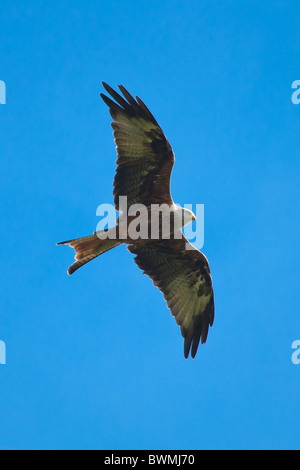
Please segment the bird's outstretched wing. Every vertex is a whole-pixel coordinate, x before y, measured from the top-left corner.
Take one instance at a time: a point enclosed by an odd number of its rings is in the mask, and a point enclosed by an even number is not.
[[[195,249],[186,250],[187,243],[191,249],[192,245],[184,237],[180,239],[152,241],[137,245],[129,245],[128,248],[131,253],[136,254],[135,261],[139,268],[152,279],[153,283],[161,290],[173,316],[180,327],[182,335],[185,339],[184,344],[184,354],[187,359],[191,349],[191,357],[195,357],[200,340],[202,344],[206,342],[209,328],[214,323],[214,298],[211,275],[207,259],[202,253]]]
[[[147,205],[154,204],[172,204],[172,198],[170,192],[170,178],[175,159],[172,149],[162,130],[149,110],[139,97],[133,98],[123,86],[118,86],[124,98],[103,81],[103,86],[115,101],[101,93],[102,98],[109,108],[113,120],[112,125],[114,132],[115,142],[117,146],[117,168],[114,183],[114,199],[116,210],[119,210],[119,196],[127,196],[128,207],[136,203]]]

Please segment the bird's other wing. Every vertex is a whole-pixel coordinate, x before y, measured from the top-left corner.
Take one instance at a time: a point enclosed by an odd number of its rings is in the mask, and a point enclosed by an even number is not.
[[[178,240],[166,240],[150,241],[140,244],[128,246],[129,251],[136,255],[135,261],[139,268],[152,279],[153,283],[161,290],[173,316],[174,316],[184,338],[184,354],[187,359],[190,352],[193,359],[196,354],[200,340],[202,344],[206,342],[209,328],[214,323],[214,298],[211,275],[207,259],[202,253],[195,249],[186,250],[186,246],[193,247],[184,237]]]
[[[103,81],[103,86],[115,101],[101,93],[102,98],[109,108],[110,113],[113,119],[112,125],[117,151],[117,167],[114,182],[114,199],[116,210],[119,210],[119,196],[127,196],[128,207],[136,203],[147,205],[155,203],[160,204],[172,204],[172,198],[170,192],[170,178],[175,159],[172,149],[162,130],[149,110],[139,97],[133,98],[123,86],[118,86],[124,98]]]

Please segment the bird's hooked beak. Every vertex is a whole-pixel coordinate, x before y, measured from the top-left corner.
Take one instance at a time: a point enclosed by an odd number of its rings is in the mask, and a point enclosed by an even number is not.
[[[196,221],[197,220],[195,215],[193,213],[192,220],[192,221]]]

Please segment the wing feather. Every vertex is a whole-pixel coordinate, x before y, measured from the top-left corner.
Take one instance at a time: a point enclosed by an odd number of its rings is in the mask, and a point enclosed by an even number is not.
[[[117,151],[117,167],[114,182],[114,200],[117,211],[119,208],[119,196],[127,196],[128,207],[136,203],[141,203],[147,206],[156,203],[161,204],[165,203],[170,205],[173,203],[170,191],[170,178],[175,159],[172,149],[162,130],[150,111],[139,97],[134,98],[123,86],[119,85],[122,96],[108,85],[103,83],[105,90],[113,99],[101,93],[101,97],[108,107],[113,120],[112,125]]]
[[[184,238],[177,240],[159,240],[128,246],[129,251],[136,255],[135,261],[139,268],[152,279],[153,283],[162,291],[168,306],[178,325],[184,338],[184,354],[186,358],[191,354],[194,359],[199,343],[206,343],[209,327],[213,325],[214,319],[214,299],[212,283],[209,266],[206,257],[196,249],[186,251],[186,246],[189,242]]]

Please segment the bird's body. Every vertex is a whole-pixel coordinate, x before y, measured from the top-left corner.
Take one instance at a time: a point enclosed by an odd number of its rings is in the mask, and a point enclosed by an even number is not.
[[[170,180],[175,158],[171,147],[158,123],[140,98],[134,99],[123,86],[119,86],[124,98],[103,82],[105,89],[115,101],[103,94],[100,95],[108,106],[113,120],[112,124],[118,154],[117,167],[114,183],[114,198],[115,208],[122,213],[116,221],[116,226],[106,231],[96,232],[90,236],[64,242],[76,250],[75,263],[67,270],[70,275],[83,265],[107,251],[121,244],[126,244],[130,252],[136,255],[135,262],[162,292],[169,307],[185,339],[184,350],[185,358],[190,354],[195,357],[199,342],[206,342],[209,327],[214,323],[214,297],[209,266],[206,257],[186,240],[181,231],[182,227],[194,220],[196,216],[190,211],[174,204],[170,191]],[[126,208],[121,204],[126,196]]]

